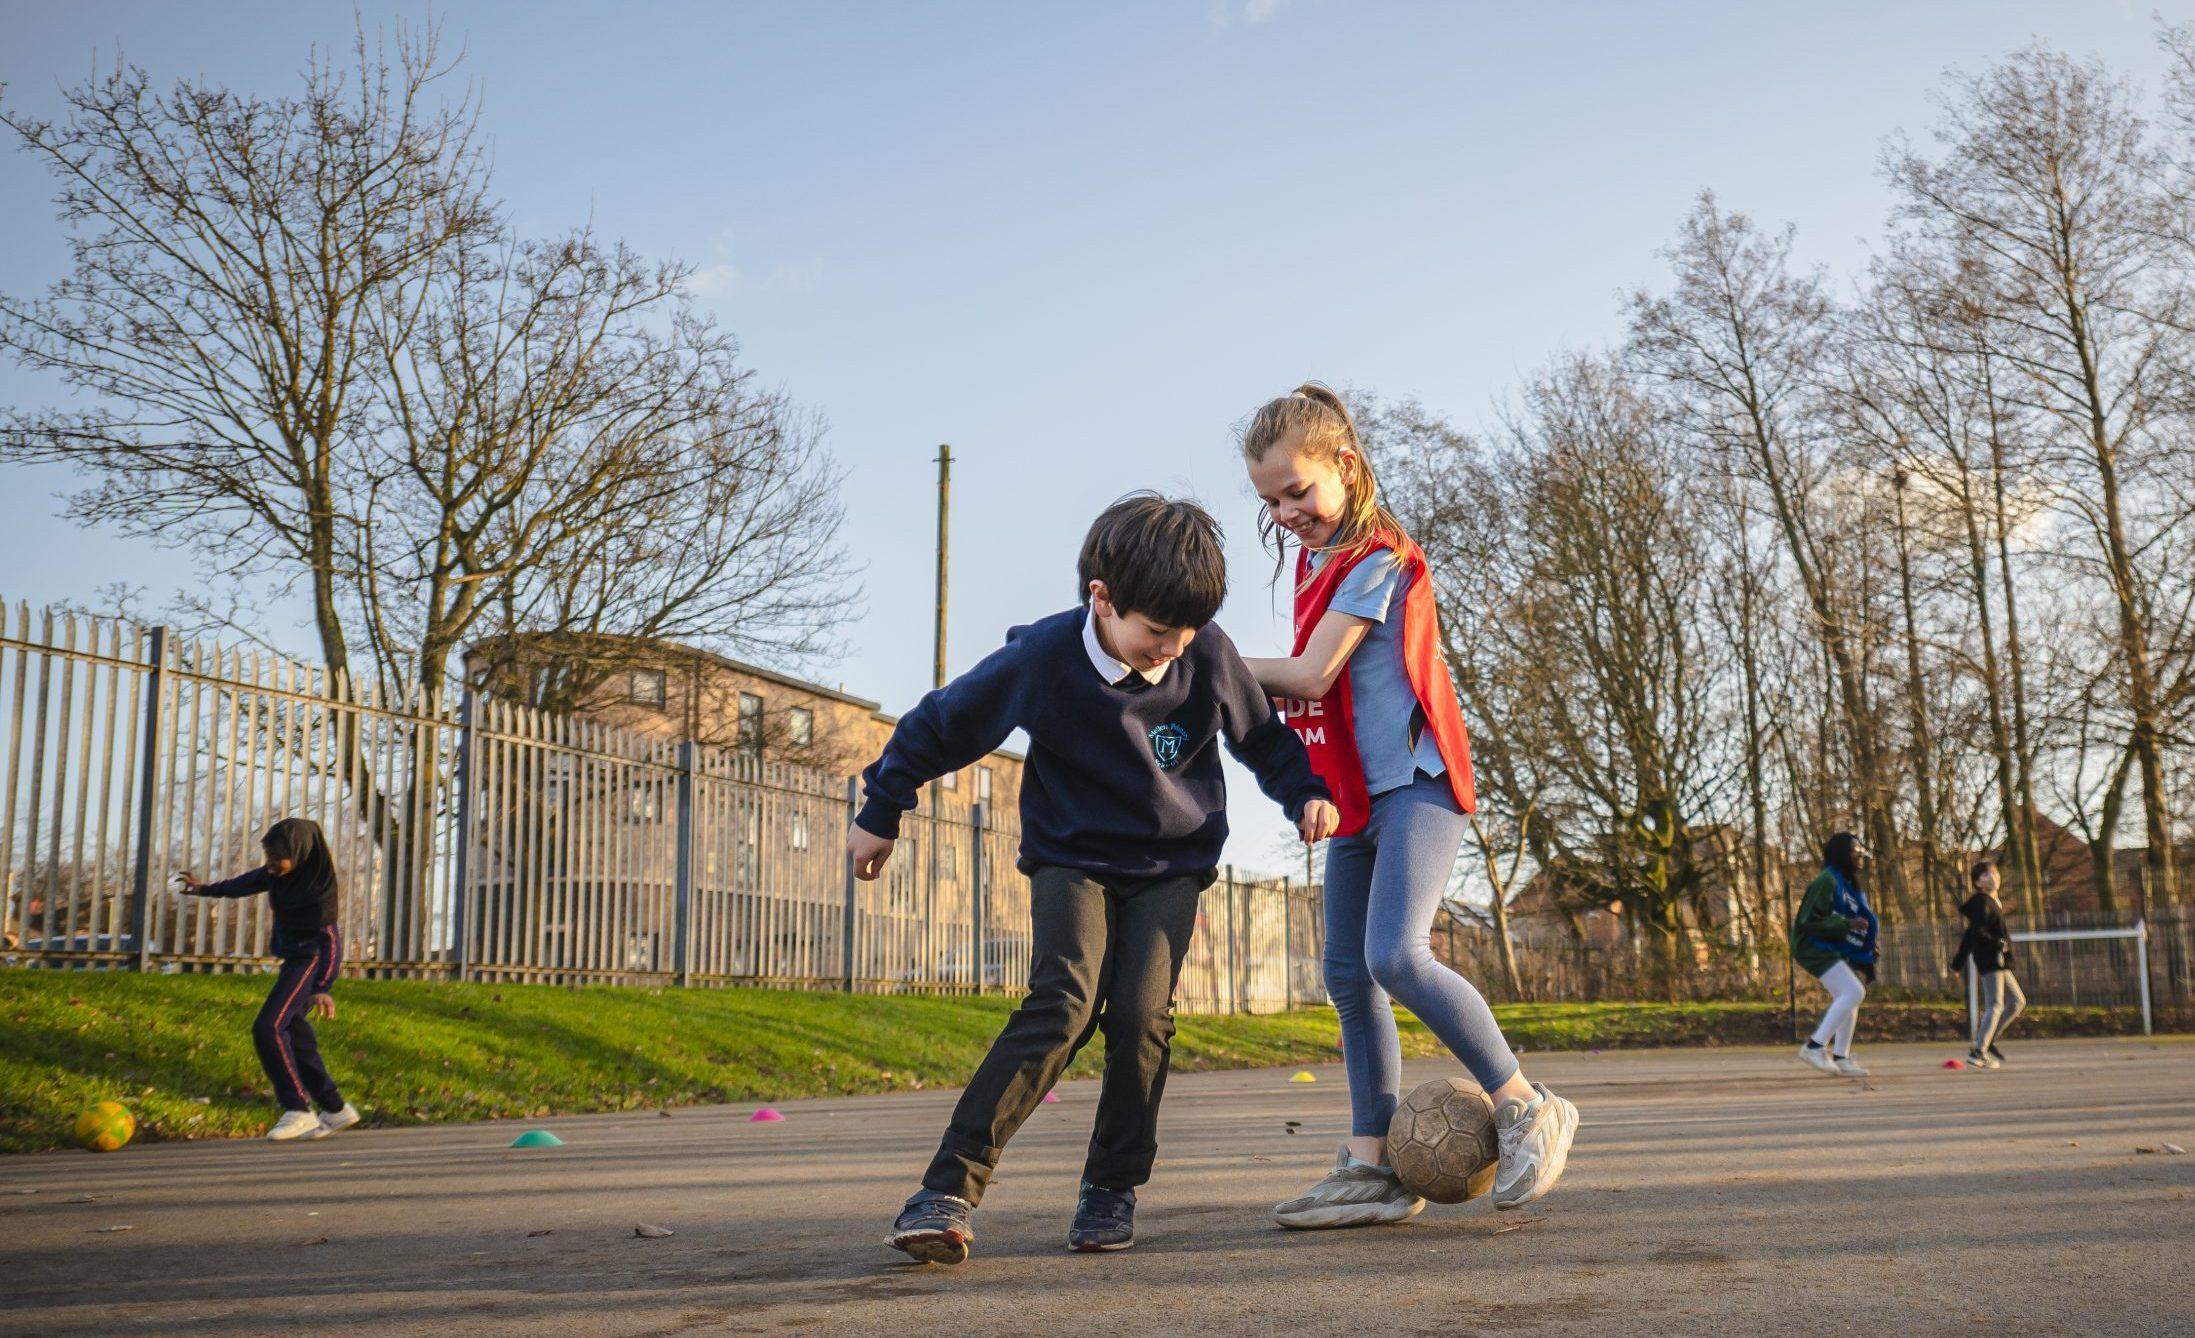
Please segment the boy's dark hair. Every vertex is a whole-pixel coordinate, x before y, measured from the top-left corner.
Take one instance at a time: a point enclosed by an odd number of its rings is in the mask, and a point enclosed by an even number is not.
[[[1990,856],[1982,856],[1974,860],[1969,869],[1970,884],[1978,884],[1984,873],[1998,869],[1998,864],[1995,858]]]
[[[1166,498],[1154,492],[1139,491],[1120,498],[1097,517],[1085,538],[1078,564],[1078,602],[1088,604],[1090,581],[1104,581],[1117,614],[1138,613],[1167,627],[1201,628],[1215,617],[1227,591],[1222,529],[1216,520],[1196,502]]]

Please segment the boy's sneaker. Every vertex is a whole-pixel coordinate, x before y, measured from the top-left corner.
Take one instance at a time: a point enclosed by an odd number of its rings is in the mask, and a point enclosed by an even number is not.
[[[2004,1055],[1993,1042],[1988,1048],[1987,1053],[1992,1062],[1989,1067],[1996,1068],[2007,1062]]]
[[[973,1236],[970,1220],[974,1206],[965,1200],[925,1188],[907,1200],[885,1243],[921,1262],[954,1265],[967,1259]]]
[[[323,1127],[320,1118],[311,1111],[290,1110],[285,1112],[264,1137],[271,1141],[288,1141],[319,1136]]]
[[[1492,1192],[1496,1209],[1518,1209],[1546,1194],[1562,1176],[1579,1120],[1576,1106],[1537,1083],[1531,1084],[1539,1095],[1529,1106],[1514,1099],[1503,1101],[1494,1112],[1500,1155]]]
[[[1848,1057],[1840,1056],[1834,1058],[1834,1071],[1841,1076],[1850,1077],[1863,1077],[1868,1076],[1869,1070]]]
[[[341,1109],[333,1112],[324,1112],[319,1115],[320,1129],[308,1136],[315,1138],[321,1138],[350,1127],[360,1122],[362,1116],[352,1103],[346,1102]]]
[[[1276,1223],[1291,1229],[1321,1229],[1365,1226],[1405,1221],[1423,1209],[1425,1201],[1404,1189],[1392,1168],[1366,1163],[1351,1156],[1345,1146],[1338,1150],[1334,1169],[1304,1194],[1275,1206],[1273,1213]]]
[[[1116,1251],[1130,1248],[1134,1242],[1134,1222],[1135,1193],[1132,1189],[1117,1191],[1084,1182],[1068,1235],[1069,1249],[1080,1252]]]
[[[1837,1071],[1834,1062],[1824,1047],[1807,1045],[1802,1047],[1799,1053],[1802,1060],[1819,1071],[1834,1075]]]

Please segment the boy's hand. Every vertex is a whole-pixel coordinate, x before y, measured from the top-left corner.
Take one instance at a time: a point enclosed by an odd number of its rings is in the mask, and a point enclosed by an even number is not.
[[[332,996],[326,993],[318,993],[310,997],[308,1004],[308,1013],[330,1020],[335,1018],[335,1004]]]
[[[878,836],[855,824],[849,824],[845,850],[853,862],[855,876],[862,881],[874,881],[879,877],[896,844],[894,840]]]
[[[173,880],[177,886],[173,889],[185,895],[194,895],[205,885],[203,881],[197,879],[188,870],[176,872],[173,876]]]
[[[1339,818],[1338,810],[1331,802],[1321,799],[1315,799],[1308,802],[1298,823],[1299,834],[1304,844],[1314,844],[1332,836],[1338,828]]]

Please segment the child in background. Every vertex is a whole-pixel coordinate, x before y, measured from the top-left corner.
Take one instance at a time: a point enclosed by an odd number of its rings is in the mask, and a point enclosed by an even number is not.
[[[2000,876],[1996,862],[1985,857],[1972,865],[1969,879],[1975,891],[1960,909],[1968,924],[1949,969],[1958,976],[1971,964],[1977,976],[1979,1004],[1972,1047],[1966,1061],[1969,1068],[2001,1068],[2005,1058],[1994,1042],[2024,1009],[2026,998],[2013,971],[2012,943],[1998,895]]]
[[[1106,1034],[1106,1059],[1093,1134],[1067,1244],[1076,1251],[1117,1251],[1133,1245],[1135,1190],[1150,1178],[1173,1029],[1173,996],[1204,890],[1214,881],[1228,827],[1219,745],[1242,761],[1310,843],[1330,834],[1336,816],[1299,743],[1212,619],[1226,594],[1220,527],[1197,505],[1140,492],[1111,505],[1090,528],[1079,557],[1078,606],[1010,631],[1005,645],[957,680],[929,694],[899,722],[880,759],[864,773],[867,801],[847,833],[856,877],[877,879],[922,785],[982,759],[1019,726],[1031,740],[1021,794],[1021,870],[1031,878],[1032,958],[1028,992],[961,1093],[938,1151],[894,1224],[886,1244],[924,1262],[959,1264],[972,1241],[971,1220],[1005,1145],[1096,1030]]]
[[[1486,1001],[1469,982],[1433,956],[1429,942],[1475,803],[1468,740],[1441,644],[1426,558],[1385,505],[1348,408],[1329,388],[1312,382],[1261,407],[1243,438],[1242,456],[1265,511],[1265,535],[1283,558],[1289,537],[1296,541],[1293,655],[1247,661],[1266,690],[1289,701],[1288,714],[1340,809],[1341,825],[1327,855],[1324,978],[1340,1019],[1352,1110],[1351,1132],[1327,1177],[1273,1211],[1280,1225],[1301,1229],[1362,1226],[1406,1220],[1425,1205],[1401,1185],[1386,1156],[1386,1133],[1399,1099],[1400,1045],[1391,999],[1401,1001],[1438,1036],[1494,1101],[1500,1159],[1491,1193],[1497,1209],[1516,1209],[1546,1194],[1563,1174],[1579,1117],[1573,1104],[1526,1079]]]
[[[1860,873],[1870,854],[1853,833],[1839,832],[1824,843],[1824,869],[1809,886],[1794,916],[1790,944],[1795,963],[1816,976],[1831,995],[1831,1003],[1799,1056],[1821,1072],[1847,1077],[1864,1076],[1869,1072],[1850,1057],[1858,1009],[1874,976],[1879,922],[1862,889]]]
[[[265,1137],[275,1141],[325,1137],[359,1122],[361,1113],[343,1098],[320,1057],[309,1015],[336,1016],[331,991],[342,961],[338,879],[319,825],[303,818],[281,820],[261,838],[265,864],[233,879],[203,883],[186,870],[175,875],[185,895],[231,898],[268,894],[275,921],[269,952],[282,960],[274,986],[252,1027],[255,1047],[284,1112]]]

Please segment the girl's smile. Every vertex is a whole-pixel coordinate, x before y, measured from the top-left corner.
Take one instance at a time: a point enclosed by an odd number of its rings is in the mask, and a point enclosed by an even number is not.
[[[1268,452],[1263,458],[1248,462],[1248,471],[1253,487],[1277,525],[1295,535],[1309,549],[1330,545],[1347,509],[1347,482],[1356,465],[1355,453],[1345,451],[1333,462],[1315,459],[1295,449],[1285,447]]]

